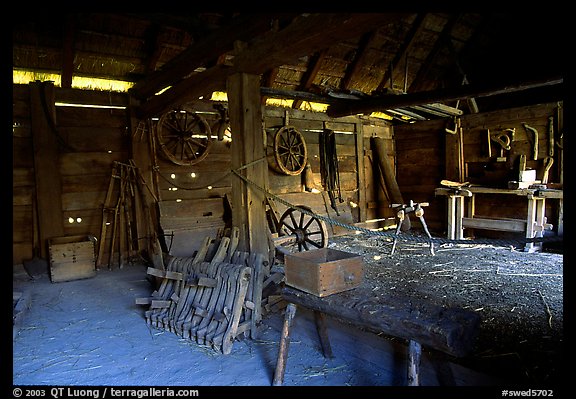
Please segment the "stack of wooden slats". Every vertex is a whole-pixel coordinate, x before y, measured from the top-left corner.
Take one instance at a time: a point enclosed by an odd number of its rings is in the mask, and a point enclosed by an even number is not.
[[[138,298],[135,303],[150,306],[146,313],[147,323],[155,328],[170,331],[181,337],[195,341],[199,344],[213,347],[217,351],[227,354],[231,353],[233,341],[242,334],[254,339],[257,333],[257,324],[261,321],[262,288],[264,278],[268,270],[267,262],[262,254],[249,253],[235,250],[238,240],[238,229],[232,229],[231,237],[222,237],[217,243],[216,251],[210,251],[212,239],[208,236],[194,257],[169,257],[166,261],[165,270],[149,268],[148,273],[161,279],[157,290],[153,292],[151,298]]]

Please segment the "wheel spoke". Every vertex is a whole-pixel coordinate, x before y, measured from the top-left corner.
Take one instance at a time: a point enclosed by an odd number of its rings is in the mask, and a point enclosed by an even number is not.
[[[293,211],[289,213],[290,218],[292,221],[294,227],[298,227],[298,225],[294,217]]]
[[[189,138],[188,141],[192,142],[198,146],[198,147],[202,147],[205,148],[208,146],[202,141],[197,139],[191,138]]]
[[[306,236],[305,241],[308,242],[318,248],[322,248],[321,245],[316,242],[311,240],[307,238]]]
[[[190,148],[190,152],[194,159],[198,158],[198,155],[196,153],[196,149],[194,149],[189,141],[185,141],[186,145]]]
[[[300,214],[300,218],[298,227],[301,228],[302,228],[304,221],[305,214],[302,211]]]
[[[290,153],[290,155],[293,159],[297,166],[297,167],[293,169],[296,170],[302,165],[300,162],[300,161],[296,155],[292,153]]]
[[[174,139],[176,140],[171,140],[167,142],[166,141],[165,147],[167,150],[176,148],[178,144],[181,141],[178,139]]]
[[[178,132],[180,131],[179,127],[174,119],[170,118],[165,120],[164,121],[163,125],[164,123],[166,126],[166,127],[176,132]]]
[[[304,228],[302,229],[307,230],[310,225],[315,219],[312,216],[305,226],[302,227]]]

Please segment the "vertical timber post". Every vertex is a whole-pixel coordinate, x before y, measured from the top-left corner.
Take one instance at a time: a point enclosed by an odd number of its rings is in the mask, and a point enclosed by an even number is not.
[[[55,128],[55,95],[53,82],[30,82],[30,108],[34,158],[34,170],[36,190],[36,201],[40,246],[40,257],[48,260],[48,239],[64,235],[64,225],[62,205],[62,185],[60,177],[59,160],[59,145]]]
[[[236,170],[247,179],[253,182],[264,189],[268,189],[268,166],[266,160],[265,141],[262,120],[262,107],[260,97],[260,75],[238,73],[230,76],[227,81],[227,87],[230,123],[232,137],[231,150],[232,155],[231,164],[232,170]],[[237,176],[233,176],[232,185],[232,225],[240,229],[238,247],[240,251],[268,254],[268,227],[266,217],[266,198],[264,193]]]

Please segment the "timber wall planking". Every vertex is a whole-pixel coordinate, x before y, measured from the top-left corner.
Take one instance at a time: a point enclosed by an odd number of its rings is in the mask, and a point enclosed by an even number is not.
[[[548,116],[553,116],[558,103],[550,103],[462,116],[464,163],[467,171],[466,180],[474,184],[505,188],[517,173],[519,154],[527,154],[527,169],[537,169],[537,180],[542,178],[543,161],[547,154],[547,137]],[[446,158],[452,155],[445,152],[445,128],[449,125],[453,129],[453,123],[445,120],[435,120],[395,126],[394,132],[397,154],[397,179],[406,201],[411,199],[417,202],[430,202],[430,206],[425,209],[425,219],[431,230],[439,234],[446,230],[446,197],[434,197],[434,190],[445,177]],[[525,219],[527,206],[525,199],[512,196],[476,195],[476,216]],[[493,157],[489,158],[486,151],[487,129],[494,133],[508,128],[515,128],[514,139],[511,144],[511,150],[504,153],[507,159],[503,162],[496,162],[495,157],[500,154],[498,144],[492,141]],[[532,149],[530,139],[521,123],[526,123],[539,131],[538,160],[531,159]],[[558,201],[546,201],[546,212],[548,222],[557,225],[556,216],[558,212]],[[559,182],[560,171],[557,160],[559,149],[555,148],[555,162],[549,176],[549,183]],[[477,234],[493,236],[493,232],[477,230]]]
[[[64,235],[92,235],[99,237],[102,214],[102,208],[114,160],[124,161],[128,158],[129,138],[126,111],[122,109],[105,109],[63,106],[56,105],[56,123],[57,131],[70,148],[59,146],[58,165],[54,165],[58,170],[62,187],[62,207]],[[29,85],[13,85],[13,260],[13,264],[18,264],[33,257],[35,244],[35,192],[33,146],[30,120]],[[127,103],[126,96],[114,93],[55,88],[55,102],[72,102],[78,104],[123,105]],[[67,218],[73,218],[75,223],[69,223]],[[81,218],[81,223],[76,222],[76,218]]]
[[[59,148],[57,168],[62,186],[62,214],[65,235],[93,235],[99,239],[102,217],[102,208],[108,187],[114,161],[127,162],[130,157],[131,129],[136,130],[136,126],[129,127],[130,120],[125,109],[102,109],[56,105],[56,124],[58,133],[71,148]],[[319,133],[324,127],[336,131],[336,138],[343,203],[338,205],[346,208],[344,222],[351,223],[379,215],[388,208],[379,209],[378,201],[383,200],[383,193],[374,182],[370,161],[369,137],[376,135],[391,138],[391,124],[378,119],[349,117],[333,119],[322,113],[267,107],[263,114],[268,143],[279,128],[285,124],[287,114],[289,123],[301,131],[306,141],[315,182],[320,186]],[[28,85],[13,85],[13,264],[32,258],[35,245],[35,182]],[[230,142],[214,140],[207,158],[198,164],[188,167],[175,165],[157,153],[156,160],[150,159],[150,170],[156,164],[160,173],[156,183],[148,182],[152,186],[157,183],[161,201],[207,201],[214,205],[213,199],[223,199],[218,202],[223,208],[228,203],[224,196],[230,196],[232,183]],[[296,205],[307,205],[334,218],[335,214],[331,207],[327,211],[321,194],[303,193],[303,175],[289,177],[268,168],[270,192],[298,202]],[[127,106],[129,98],[124,94],[59,88],[54,88],[56,102],[102,105]],[[203,227],[208,229],[199,234],[199,242],[209,233],[222,226],[228,214],[220,208],[212,211],[213,221],[202,213],[200,220]],[[363,163],[357,162],[356,153],[363,154]],[[350,209],[349,201],[359,204],[359,208]],[[366,191],[366,195],[359,195],[358,185]],[[217,115],[208,116],[212,126]],[[109,228],[106,236],[110,239],[111,233]],[[359,141],[364,148],[356,148]],[[193,179],[189,174],[193,172],[197,175]],[[69,218],[75,219],[74,223],[68,223]],[[362,174],[357,168],[362,164]],[[357,140],[357,132],[363,136]],[[342,234],[349,231],[340,228]],[[75,221],[81,217],[81,224]]]

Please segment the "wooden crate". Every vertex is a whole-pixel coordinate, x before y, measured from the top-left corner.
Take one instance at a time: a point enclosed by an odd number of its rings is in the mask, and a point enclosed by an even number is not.
[[[53,238],[49,240],[50,271],[51,282],[59,282],[75,280],[93,277],[96,275],[94,242],[87,236],[67,236]]]
[[[361,284],[363,277],[363,260],[361,255],[346,252],[328,248],[323,248],[285,255],[285,266],[286,284],[319,297],[323,297],[356,288]]]

